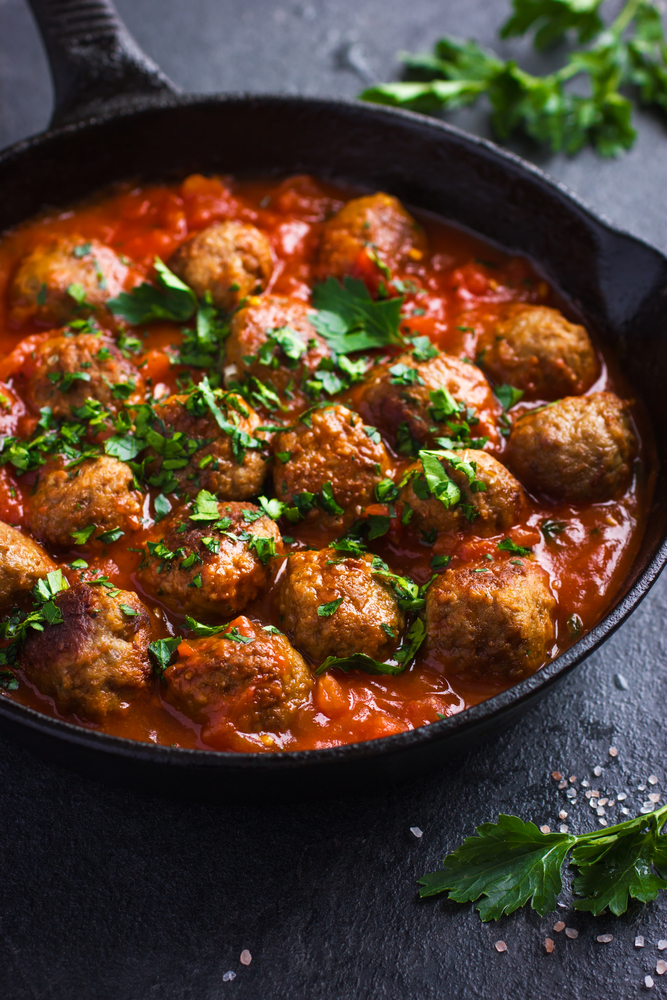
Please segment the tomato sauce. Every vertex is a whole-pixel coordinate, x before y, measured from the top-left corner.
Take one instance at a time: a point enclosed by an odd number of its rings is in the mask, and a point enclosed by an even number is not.
[[[322,224],[354,193],[302,176],[279,182],[242,182],[193,175],[178,183],[119,187],[73,209],[50,212],[4,235],[0,241],[0,380],[19,397],[10,413],[0,413],[0,434],[28,435],[37,422],[20,400],[20,385],[36,343],[46,336],[43,327],[13,328],[8,315],[8,285],[19,260],[30,249],[57,234],[98,239],[125,256],[150,280],[155,255],[166,260],[186,238],[216,220],[237,219],[256,224],[271,238],[277,260],[268,291],[308,301],[314,278],[314,257]],[[134,699],[123,713],[109,716],[102,727],[69,716],[69,721],[120,736],[174,746],[243,751],[302,750],[362,741],[426,725],[488,699],[503,689],[501,680],[464,683],[444,676],[442,668],[422,653],[402,675],[391,677],[333,671],[317,678],[312,695],[286,733],[246,733],[209,729],[205,742],[200,727],[163,700],[164,687],[156,678],[150,691]],[[557,656],[604,615],[630,569],[640,541],[651,496],[653,459],[648,424],[612,358],[600,351],[601,376],[591,391],[609,389],[631,402],[640,449],[632,483],[623,497],[606,503],[550,506],[531,497],[528,517],[508,533],[518,545],[532,547],[535,559],[548,571],[557,604],[556,638],[549,657]],[[477,338],[494,320],[502,303],[518,301],[555,306],[578,319],[529,261],[514,257],[437,218],[416,211],[429,239],[429,253],[402,278],[418,277],[422,290],[405,292],[403,332],[426,335],[441,349],[461,358],[475,359]],[[136,590],[155,614],[156,636],[172,634],[184,621],[143,594],[134,577],[141,556],[129,548],[140,548],[152,524],[147,497],[145,527],[96,554],[82,546],[69,552],[52,553],[72,583],[104,573],[118,588]],[[466,560],[496,553],[497,539],[442,535],[432,546],[419,545],[418,536],[394,519],[389,533],[371,546],[393,569],[423,584],[432,576],[431,559],[439,553]],[[176,380],[183,368],[173,363],[170,347],[181,341],[181,326],[162,321],[142,329],[143,353],[136,359],[156,396],[177,391]],[[0,467],[0,518],[24,529],[24,500],[34,478],[16,476],[10,465]],[[274,598],[285,560],[276,558],[271,588],[243,611],[248,617],[280,627]],[[19,676],[19,689],[2,694],[51,716],[61,717],[51,701]],[[287,549],[326,545],[332,536],[304,523],[287,529],[295,541]],[[377,267],[360,261],[360,273],[371,289],[378,286]],[[67,565],[81,555],[90,563],[86,571],[71,570]],[[533,401],[516,405],[512,416],[539,404]],[[396,458],[397,472],[408,461]]]

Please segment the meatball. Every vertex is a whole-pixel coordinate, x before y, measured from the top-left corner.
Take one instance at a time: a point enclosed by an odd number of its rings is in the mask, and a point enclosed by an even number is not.
[[[125,533],[139,529],[142,512],[142,496],[133,489],[133,475],[128,466],[113,457],[100,455],[70,469],[57,465],[44,467],[40,472],[36,487],[30,498],[28,516],[31,531],[40,539],[56,547],[70,548],[75,544],[84,544],[98,548],[114,539],[101,537],[118,530]],[[85,539],[74,537],[79,532],[83,532]]]
[[[283,551],[282,540],[276,524],[250,503],[218,503],[215,516],[215,498],[202,492],[192,506],[183,505],[154,527],[147,539],[147,555],[137,571],[137,579],[147,594],[157,599],[176,613],[207,617],[226,618],[237,614],[268,585],[270,558]]]
[[[479,537],[490,537],[505,531],[519,522],[524,511],[526,498],[523,489],[514,477],[501,463],[483,451],[467,449],[455,452],[445,452],[438,458],[447,476],[459,490],[460,498],[447,507],[442,498],[433,494],[429,488],[421,461],[414,463],[404,473],[400,498],[414,512],[410,524],[425,530],[436,529],[439,533],[466,530]]]
[[[244,732],[280,731],[288,728],[297,710],[307,701],[314,683],[313,678],[303,658],[292,646],[286,637],[270,627],[266,628],[241,616],[230,623],[226,632],[210,637],[187,641],[188,652],[167,669],[164,676],[167,686],[166,698],[179,710],[197,722],[215,723],[225,719]],[[227,638],[233,628],[242,641]]]
[[[404,265],[409,261],[421,261],[426,250],[426,240],[422,230],[397,199],[387,194],[381,192],[351,200],[333,217],[324,225],[319,251],[319,271],[322,276],[330,275],[340,278],[353,273],[359,266],[361,254],[365,255],[366,248],[379,257],[383,265],[393,270]]]
[[[519,303],[514,303],[507,306],[492,331],[479,340],[480,363],[489,376],[497,382],[508,384],[522,390],[531,398],[553,400],[568,395],[578,395],[589,389],[598,378],[600,366],[588,334],[582,326],[571,323],[556,309]]]
[[[213,224],[189,239],[174,253],[169,262],[170,268],[202,299],[208,291],[215,305],[220,309],[231,311],[248,295],[264,291],[273,272],[273,258],[271,246],[266,236],[253,225],[237,221],[222,221]]]
[[[0,521],[0,606],[5,607],[13,602],[19,595],[30,591],[40,579],[56,568],[55,564],[41,547],[30,537],[13,527]]]
[[[372,569],[373,556],[341,558],[340,553],[333,549],[297,552],[290,556],[280,590],[279,603],[281,619],[297,647],[301,648],[313,661],[320,662],[330,655],[341,657],[362,653],[383,661],[395,652],[404,623],[404,616],[390,587]],[[337,601],[342,602],[336,607],[325,607]]]
[[[304,302],[283,296],[268,295],[249,299],[248,304],[234,315],[226,345],[225,377],[227,385],[249,378],[251,392],[255,378],[278,396],[283,409],[293,411],[309,406],[310,402],[302,387],[303,383],[313,375],[321,360],[330,354],[324,340],[309,323],[309,316],[314,313]],[[270,409],[278,409],[278,402],[259,396],[257,400]]]
[[[208,490],[224,500],[244,500],[257,494],[261,489],[268,466],[267,446],[262,433],[255,430],[261,424],[259,416],[240,396],[230,393],[216,401],[227,426],[227,430],[221,430],[211,410],[201,399],[196,389],[191,395],[173,395],[154,407],[159,429],[165,437],[164,454],[160,461],[167,457],[171,462],[189,459],[183,468],[173,469],[174,485],[190,497],[194,496],[202,489]],[[188,444],[194,440],[200,446],[192,453]]]
[[[112,249],[96,240],[85,240],[80,237],[63,237],[38,246],[21,259],[10,286],[10,320],[20,326],[30,321],[46,325],[62,326],[75,318],[93,312],[105,323],[113,323],[113,318],[105,306],[106,301],[120,293],[126,284],[131,272]]]
[[[143,379],[135,366],[125,358],[111,340],[91,334],[81,334],[77,336],[54,336],[42,342],[32,353],[26,369],[25,397],[35,411],[48,406],[56,418],[71,418],[74,409],[82,406],[89,397],[95,399],[111,412],[117,412],[122,406],[124,400],[137,401],[143,396]]]
[[[64,713],[73,713],[86,720],[100,722],[109,714],[127,708],[127,702],[148,686],[151,671],[148,655],[148,645],[151,634],[151,619],[148,611],[134,592],[115,591],[83,584],[59,593],[54,600],[63,620],[59,624],[45,625],[43,633],[30,630],[18,663],[26,677],[41,693],[52,697],[58,709]]]
[[[547,572],[536,563],[526,560],[468,563],[447,570],[428,588],[426,600],[427,649],[442,666],[446,674],[469,679],[501,679],[516,681],[533,673],[545,662],[554,639],[554,615],[556,603],[550,590]]]
[[[568,397],[543,408],[527,412],[517,420],[511,432],[505,457],[509,466],[528,489],[565,502],[604,502],[618,495],[628,484],[637,447],[626,404],[611,392],[602,392],[580,397]]]
[[[413,441],[419,444],[432,443],[438,436],[449,436],[451,432],[447,422],[459,425],[464,418],[468,423],[473,437],[487,437],[495,444],[499,438],[494,420],[499,411],[486,378],[476,366],[443,354],[419,364],[409,353],[378,365],[355,394],[359,411],[366,422],[377,427],[387,434],[402,453],[414,451]],[[470,412],[451,413],[448,401],[438,390],[445,389],[458,404],[464,403]]]
[[[293,503],[294,494],[303,492],[320,493],[325,484],[330,484],[336,504],[343,508],[344,516],[331,511],[324,518],[331,523],[348,522],[359,516],[365,506],[374,502],[375,485],[387,474],[390,467],[389,455],[377,435],[370,429],[370,437],[359,415],[340,405],[334,405],[311,412],[309,426],[300,422],[293,428],[275,435],[273,446],[277,457],[274,463],[273,473],[276,497],[289,504]],[[321,508],[315,508],[308,515],[310,519],[323,518]]]

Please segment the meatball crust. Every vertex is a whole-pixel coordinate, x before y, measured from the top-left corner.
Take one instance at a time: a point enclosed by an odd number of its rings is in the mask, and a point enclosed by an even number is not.
[[[18,663],[28,680],[42,693],[53,698],[58,709],[64,713],[73,713],[86,720],[101,722],[108,714],[127,708],[127,702],[148,686],[152,670],[148,658],[148,645],[151,635],[151,619],[148,611],[134,592],[108,590],[83,584],[57,594],[55,601],[63,620],[60,624],[44,625],[44,632],[30,631]],[[133,610],[134,615],[122,609],[122,605]]]
[[[59,326],[64,325],[74,318],[94,312],[106,323],[113,323],[113,318],[104,304],[123,290],[130,275],[130,270],[111,248],[94,239],[90,240],[74,237],[63,237],[37,246],[21,259],[10,286],[10,320],[19,326],[29,322]],[[84,303],[80,304],[68,290],[73,285],[84,292]]]
[[[632,463],[637,449],[637,442],[631,426],[627,405],[612,392],[601,392],[579,397],[568,397],[543,408],[527,412],[516,421],[510,435],[505,455],[508,465],[528,489],[565,502],[604,502],[618,495],[629,484]]]
[[[89,334],[74,336],[54,336],[44,341],[32,352],[25,390],[25,397],[35,412],[48,405],[56,418],[71,418],[73,409],[82,406],[88,398],[93,398],[112,413],[118,412],[125,400],[138,401],[143,395],[144,381],[136,367],[126,359],[110,339]],[[113,388],[119,384],[124,387],[120,390]]]
[[[41,547],[31,538],[12,526],[0,521],[0,606],[5,607],[13,602],[19,595],[30,591],[40,579],[56,568],[55,564]]]
[[[398,439],[400,447],[401,431],[407,431],[419,444],[432,443],[438,436],[448,436],[450,432],[446,421],[460,422],[461,415],[445,416],[440,420],[436,420],[440,415],[434,404],[433,393],[445,388],[457,402],[464,403],[475,415],[479,422],[470,424],[472,437],[488,437],[494,445],[499,439],[494,417],[500,412],[486,378],[476,366],[443,354],[424,362],[416,362],[410,353],[398,358],[378,365],[355,394],[358,404],[357,408],[365,421],[386,433],[393,443]],[[407,383],[404,368],[414,369],[417,373],[413,381]]]
[[[557,309],[520,303],[514,303],[507,306],[492,331],[479,341],[480,363],[488,375],[495,381],[511,385],[524,391],[529,398],[552,400],[569,395],[580,395],[591,387],[598,377],[600,370],[599,362],[585,327],[569,322]]]
[[[463,678],[518,680],[533,673],[545,662],[554,639],[554,615],[556,603],[550,589],[547,572],[536,563],[528,560],[467,563],[447,570],[429,587],[426,597],[427,648],[448,673]]]
[[[308,514],[309,519],[323,519],[330,523],[349,521],[359,516],[366,505],[373,503],[375,486],[390,470],[390,458],[382,442],[375,443],[367,434],[360,416],[341,405],[332,405],[312,412],[309,424],[299,423],[293,428],[276,435],[273,442],[274,454],[290,455],[286,463],[276,456],[273,469],[275,491],[277,498],[291,505],[295,493],[308,492],[319,494],[325,484],[330,483],[336,503],[344,509],[345,515],[325,514],[317,507]]]
[[[304,302],[284,296],[267,295],[262,297],[253,297],[232,317],[230,334],[226,342],[225,380],[228,385],[236,380],[257,379],[276,393],[285,409],[292,412],[310,406],[310,401],[301,387],[314,373],[322,359],[329,356],[329,350],[324,340],[310,324],[309,317],[314,312]],[[290,353],[299,355],[290,358],[280,346],[269,343],[272,333],[286,328],[300,341]]]
[[[219,409],[231,429],[229,433],[222,432],[208,406],[199,407],[192,395],[173,395],[154,407],[160,429],[171,444],[170,458],[180,443],[184,456],[188,454],[188,441],[202,442],[183,468],[172,470],[180,491],[193,498],[201,489],[208,490],[224,500],[245,500],[260,492],[268,467],[268,447],[264,442],[264,435],[256,430],[261,423],[259,416],[240,396],[230,393],[217,401]],[[241,435],[247,435],[257,443],[257,447],[247,447],[248,441],[240,448],[234,444],[240,440],[233,432],[234,428]]]
[[[106,543],[98,535],[118,529],[126,533],[139,529],[142,512],[142,497],[133,487],[133,474],[126,464],[111,456],[101,455],[89,459],[69,470],[58,465],[46,465],[40,472],[36,487],[29,500],[28,517],[31,531],[41,540],[56,547],[70,548],[74,545],[73,534],[95,525],[95,529],[84,544],[98,548]]]
[[[275,732],[287,729],[298,709],[307,701],[315,682],[301,654],[296,651],[284,635],[272,633],[243,616],[230,623],[227,632],[233,628],[249,642],[230,640],[224,633],[201,639],[187,640],[189,652],[166,670],[164,676],[167,686],[166,698],[178,709],[197,722],[215,722],[225,719],[244,732]]]
[[[281,619],[297,647],[301,648],[314,662],[320,662],[330,655],[343,657],[358,653],[364,653],[378,660],[384,660],[395,652],[404,623],[404,617],[389,586],[372,572],[372,556],[341,558],[340,553],[332,548],[318,551],[304,551],[291,554],[282,582],[279,599]],[[321,606],[342,599],[340,606],[329,615],[323,616],[317,612]]]
[[[249,520],[243,515],[260,515],[260,509],[251,504],[236,502],[218,503],[219,519],[203,522],[190,520],[196,507],[185,505],[179,507],[153,528],[147,539],[147,556],[137,571],[137,579],[146,593],[179,614],[210,618],[227,618],[237,614],[268,585],[270,555],[283,553],[282,539],[275,523],[265,515]],[[253,542],[250,536],[268,541]]]
[[[215,223],[193,236],[178,248],[169,261],[170,268],[202,299],[208,291],[215,306],[226,311],[235,309],[241,300],[251,294],[263,291],[266,287],[273,271],[273,256],[271,246],[266,236],[254,226],[248,223],[230,220]]]
[[[429,491],[421,462],[413,463],[404,474],[400,499],[413,510],[411,525],[427,531],[435,529],[439,532],[467,531],[479,537],[490,537],[505,531],[519,522],[525,509],[526,497],[520,484],[502,464],[486,452],[468,449],[455,452],[445,452],[440,462],[447,475],[459,488],[461,496],[456,506],[448,507]]]
[[[379,192],[372,195],[351,200],[325,224],[321,238],[318,263],[320,275],[341,278],[354,272],[359,265],[360,257],[369,247],[391,271],[402,267],[409,261],[421,261],[426,250],[426,239],[421,228],[395,197]]]

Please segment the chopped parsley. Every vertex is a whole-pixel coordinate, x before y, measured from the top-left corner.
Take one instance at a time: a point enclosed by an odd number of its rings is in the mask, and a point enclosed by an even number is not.
[[[143,283],[128,293],[123,291],[116,297],[108,300],[107,307],[116,316],[120,316],[132,325],[160,320],[187,321],[193,316],[197,307],[197,301],[194,292],[166,267],[167,266],[156,256],[154,263],[156,274],[155,284]]]
[[[344,600],[344,598],[339,598],[326,603],[324,603],[318,606],[317,611],[318,616],[322,618],[327,618],[332,616],[340,607]]]

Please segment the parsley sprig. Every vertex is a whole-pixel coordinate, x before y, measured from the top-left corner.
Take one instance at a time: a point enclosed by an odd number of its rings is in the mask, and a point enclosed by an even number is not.
[[[607,828],[580,835],[565,833],[543,833],[532,823],[501,813],[497,823],[486,823],[477,827],[476,833],[443,860],[443,870],[424,875],[419,881],[421,897],[448,892],[448,898],[456,902],[475,902],[482,921],[495,920],[529,903],[541,915],[553,910],[562,887],[562,868],[570,854],[570,865],[578,871],[573,884],[575,896],[574,908],[597,916],[608,908],[615,916],[624,913],[631,897],[646,902],[656,898],[659,892],[667,887],[667,837],[661,833],[667,818],[667,805],[656,810]]]
[[[427,111],[452,110],[474,103],[484,94],[490,104],[493,127],[501,140],[518,130],[554,150],[573,154],[589,143],[603,156],[616,156],[632,146],[637,135],[632,125],[633,102],[621,92],[630,86],[641,103],[667,110],[667,48],[658,5],[650,0],[628,0],[614,21],[606,28],[598,13],[603,0],[513,0],[513,13],[501,30],[501,37],[518,36],[535,29],[534,44],[540,50],[561,39],[571,30],[576,32],[580,43],[591,42],[590,47],[571,50],[564,65],[557,71],[540,77],[523,71],[513,59],[505,61],[473,41],[446,36],[437,41],[433,53],[401,54],[411,80],[368,87],[360,96],[365,100]],[[577,77],[577,86],[571,89],[568,84]]]

